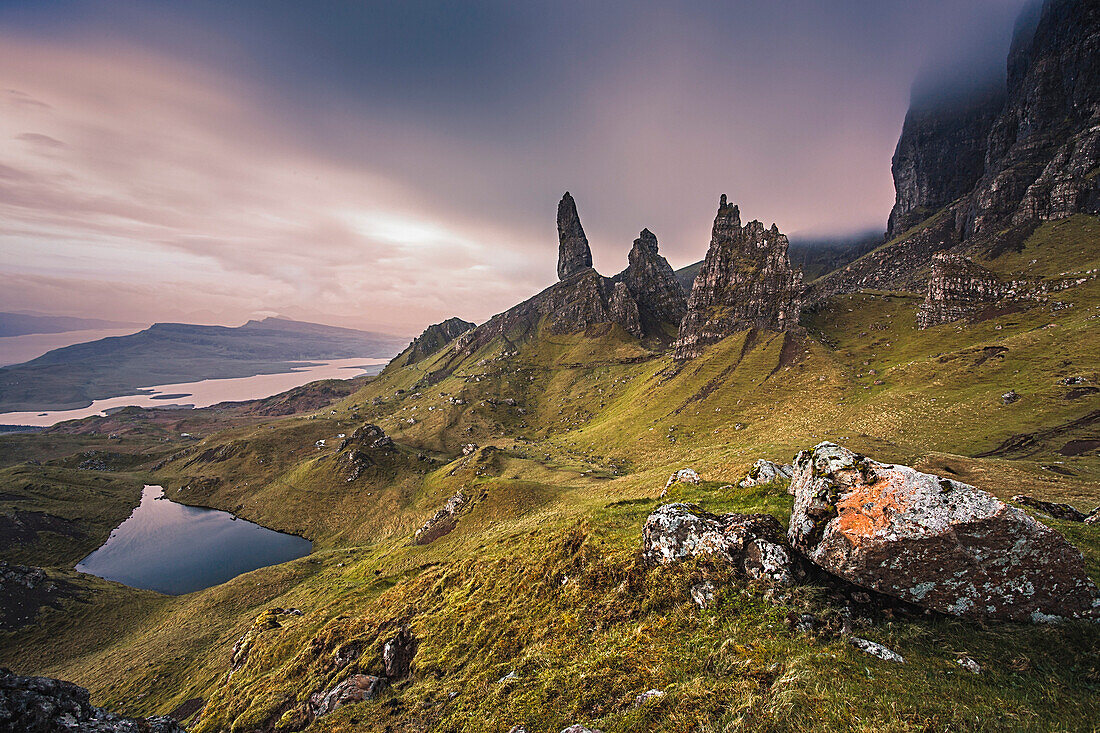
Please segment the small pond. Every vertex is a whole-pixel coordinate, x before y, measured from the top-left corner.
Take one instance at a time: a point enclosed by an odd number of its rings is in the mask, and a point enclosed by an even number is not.
[[[302,538],[268,529],[225,512],[183,505],[166,499],[161,486],[147,485],[143,492],[141,502],[129,517],[113,531],[106,542],[77,565],[76,570],[130,586],[175,595],[187,593],[219,584],[248,571],[302,557],[311,552],[311,543]]]

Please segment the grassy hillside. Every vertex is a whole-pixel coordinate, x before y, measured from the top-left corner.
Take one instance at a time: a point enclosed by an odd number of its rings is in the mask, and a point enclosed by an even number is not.
[[[175,500],[225,508],[271,527],[299,532],[316,543],[313,555],[182,597],[166,598],[96,581],[80,602],[43,612],[38,625],[0,636],[0,665],[73,679],[92,688],[94,701],[131,713],[167,712],[191,698],[207,703],[195,731],[301,730],[504,731],[521,722],[533,731],[556,731],[576,721],[609,731],[840,730],[1090,730],[1100,715],[1100,631],[1091,623],[1044,626],[964,622],[937,616],[846,606],[818,582],[779,593],[733,579],[728,568],[703,562],[654,569],[640,562],[640,531],[647,514],[664,501],[694,500],[710,511],[768,512],[785,522],[792,502],[781,485],[742,491],[735,485],[757,457],[788,461],[795,451],[828,438],[881,460],[901,462],[974,484],[1005,498],[1024,492],[1090,509],[1100,503],[1100,460],[1095,449],[1073,454],[1071,443],[1097,437],[1100,395],[1060,383],[1070,375],[1098,383],[1100,288],[1095,280],[1059,294],[1058,302],[976,321],[916,331],[916,296],[875,292],[834,298],[804,320],[804,333],[738,333],[682,366],[613,329],[531,339],[510,357],[498,342],[465,359],[445,350],[408,368],[393,366],[352,394],[313,414],[225,427],[181,448],[153,474]],[[381,643],[406,623],[420,640],[412,675],[370,702],[351,705],[311,724],[302,705],[352,672],[379,673]],[[372,462],[353,480],[340,438],[364,423],[378,423],[397,443],[392,449],[363,448]],[[458,491],[467,498],[452,532],[425,546],[412,543],[414,529]],[[1039,517],[1082,549],[1091,576],[1100,582],[1100,527]],[[886,644],[908,660],[902,666],[869,658],[829,632],[850,611],[858,635]],[[716,606],[702,612],[690,599],[689,588],[707,578],[722,587]],[[687,465],[699,470],[705,482],[660,493],[670,472]],[[786,620],[809,612],[825,622],[825,631],[797,632]],[[1026,247],[1079,239],[1052,225]],[[248,632],[248,660],[230,675],[233,645]],[[274,607],[302,609],[271,626],[264,611]],[[962,655],[978,660],[984,672],[973,676],[955,663]],[[667,693],[635,708],[634,698],[652,687]],[[1000,395],[1011,389],[1022,399],[1006,406]]]

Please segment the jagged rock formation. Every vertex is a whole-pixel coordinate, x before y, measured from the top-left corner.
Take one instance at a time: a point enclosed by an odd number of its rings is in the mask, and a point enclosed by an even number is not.
[[[738,207],[728,203],[723,193],[713,227],[711,241],[706,257],[693,286],[675,346],[675,359],[682,360],[698,357],[704,348],[736,332],[755,328],[782,331],[796,327],[801,309],[802,273],[791,267],[787,256],[788,240],[774,224],[767,230],[761,222],[754,220],[742,227]]]
[[[136,719],[123,717],[91,705],[88,690],[75,684],[47,677],[28,677],[16,675],[9,670],[0,668],[0,730],[24,733],[56,733],[60,731],[79,731],[89,733],[186,733],[176,721],[167,716]]]
[[[968,618],[1046,621],[1056,617],[1100,617],[1100,598],[1086,571],[1081,553],[1056,532],[987,493],[966,484],[922,473],[905,466],[879,463],[825,441],[795,457],[792,486],[795,497],[788,536],[793,547],[818,566],[850,582],[938,611]]]
[[[557,226],[559,238],[559,257],[557,269],[559,280],[565,280],[586,269],[592,267],[592,257],[588,241],[581,225],[574,200],[568,191],[558,204],[557,219]]]
[[[666,259],[658,253],[658,243],[656,235],[644,228],[630,250],[628,267],[614,279],[623,284],[635,303],[639,314],[641,330],[646,333],[658,333],[662,327],[669,325],[678,326],[687,312],[687,305],[684,290]]]
[[[814,283],[807,294],[807,303],[815,303],[833,294],[864,289],[915,289],[924,283],[933,255],[939,252],[982,251],[992,258],[1027,238],[1039,223],[1081,213],[1100,214],[1100,62],[1100,4],[1093,0],[1047,0],[1038,16],[1025,12],[1018,23],[1008,61],[1005,90],[929,106],[916,104],[908,115],[892,164],[897,198],[889,219],[888,244]],[[923,222],[923,228],[900,234]]]
[[[407,366],[415,363],[437,352],[460,335],[474,328],[476,324],[456,317],[453,317],[442,322],[428,326],[409,346],[397,359],[400,364]]]
[[[917,327],[923,329],[973,316],[992,304],[1003,302],[1017,303],[1025,301],[1042,302],[1050,294],[1083,282],[1088,278],[1041,280],[1020,279],[1007,281],[1000,278],[993,272],[962,255],[947,253],[938,253],[932,256],[931,276],[928,281],[925,299],[918,310]]]
[[[498,338],[513,343],[523,340],[534,333],[541,323],[545,323],[553,334],[578,333],[599,324],[616,324],[635,337],[666,337],[678,324],[686,307],[682,290],[666,260],[658,254],[656,236],[644,229],[631,252],[629,266],[613,278],[604,277],[591,267],[591,254],[573,199],[567,192],[558,206],[559,254],[558,272],[559,282],[459,337],[457,347],[459,355],[471,354]]]

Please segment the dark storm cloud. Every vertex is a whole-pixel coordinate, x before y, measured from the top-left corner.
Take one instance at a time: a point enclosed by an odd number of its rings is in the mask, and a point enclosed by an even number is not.
[[[22,128],[6,131],[23,149],[0,147],[0,165],[33,172],[35,184],[7,191],[33,226],[78,230],[83,215],[90,238],[112,236],[217,263],[235,299],[241,296],[232,272],[266,280],[248,300],[282,308],[333,308],[354,296],[356,309],[388,309],[416,321],[459,314],[481,319],[553,279],[554,206],[565,188],[574,192],[601,271],[620,270],[631,242],[644,225],[654,230],[674,266],[702,258],[719,193],[728,193],[746,214],[796,235],[832,235],[883,226],[893,197],[888,166],[913,85],[935,96],[1001,74],[1019,0],[664,2],[292,2],[281,0],[103,3],[71,0],[45,4],[0,3],[0,34],[56,56],[58,47],[75,53],[69,63],[98,69],[82,89],[59,75],[47,84],[34,55],[12,56],[3,83],[10,109],[44,105]],[[364,297],[357,266],[402,282],[370,281],[378,299]],[[111,72],[112,63],[151,69],[141,78]],[[114,98],[127,110],[109,115],[95,102]],[[44,137],[62,139],[69,148],[48,149]],[[79,231],[66,238],[79,248]]]

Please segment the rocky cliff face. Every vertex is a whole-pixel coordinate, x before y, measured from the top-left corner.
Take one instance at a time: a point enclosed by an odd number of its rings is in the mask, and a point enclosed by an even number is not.
[[[435,353],[460,335],[474,328],[476,324],[454,317],[441,322],[431,325],[424,330],[421,335],[414,339],[404,353],[398,357],[403,365],[413,364]]]
[[[974,190],[965,222],[967,235],[989,234],[1009,223],[1062,218],[1077,212],[1100,213],[1100,180],[1093,173],[1100,158],[1100,4],[1094,0],[1047,0],[1036,25],[1024,21],[1017,28],[1008,64],[1006,105],[991,128],[986,147],[984,174]]]
[[[1022,241],[1041,221],[1061,219],[1077,213],[1100,214],[1100,54],[1100,3],[1095,0],[1047,0],[1038,15],[1025,15],[1018,24],[1008,61],[1006,90],[1002,99],[993,93],[965,101],[915,108],[909,112],[893,161],[896,202],[890,217],[888,239],[939,212],[923,229],[892,242],[814,283],[807,300],[812,303],[833,294],[865,288],[915,288],[927,280],[933,255],[946,251],[979,251],[993,258],[1014,241]]]
[[[593,265],[589,244],[580,222],[575,203],[570,193],[566,192],[558,205],[557,218],[557,225],[559,240],[559,257],[557,269],[559,280],[565,280]]]
[[[1004,102],[1004,91],[996,90],[974,97],[954,99],[936,104],[928,103],[912,107],[907,114],[891,165],[896,194],[896,202],[889,217],[887,238],[893,238],[972,190],[984,171],[986,144],[990,129]]]
[[[788,240],[774,225],[768,230],[760,221],[752,221],[742,227],[738,207],[729,203],[723,194],[713,227],[711,242],[704,262],[695,281],[675,346],[675,359],[682,360],[697,357],[705,347],[739,331],[755,328],[781,331],[796,327],[800,313],[802,284],[801,272],[791,267],[787,256]]]

